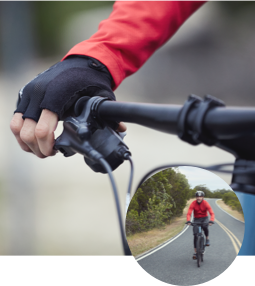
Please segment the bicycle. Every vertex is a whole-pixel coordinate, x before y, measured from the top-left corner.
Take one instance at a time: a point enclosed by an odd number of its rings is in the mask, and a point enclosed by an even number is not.
[[[194,227],[198,226],[198,232],[194,234],[195,236],[196,253],[197,255],[197,265],[199,268],[202,261],[203,263],[203,258],[205,251],[205,245],[206,247],[205,240],[205,236],[203,232],[202,231],[202,226],[207,226],[210,224],[208,223],[194,223],[194,222],[189,224]],[[188,224],[187,221],[186,224]]]
[[[94,172],[108,173],[113,189],[124,251],[126,255],[132,255],[126,241],[118,198],[118,194],[112,173],[125,160],[129,160],[131,168],[127,197],[130,197],[133,174],[133,163],[130,152],[122,137],[115,131],[119,121],[134,123],[164,132],[177,135],[182,140],[190,144],[195,145],[202,143],[208,146],[215,146],[233,154],[236,158],[236,162],[211,166],[196,166],[213,171],[233,174],[231,187],[236,193],[243,209],[246,226],[244,239],[240,254],[255,255],[255,244],[253,239],[255,232],[252,219],[255,214],[255,147],[255,137],[254,133],[255,119],[255,108],[226,108],[221,100],[208,95],[204,99],[191,94],[183,106],[177,105],[149,104],[136,103],[116,102],[98,96],[94,97],[82,97],[76,103],[74,109],[74,115],[64,119],[64,129],[62,133],[56,140],[54,148],[60,151],[67,157],[79,153],[83,155],[86,163]],[[156,168],[144,176],[136,189],[152,174],[156,171],[180,165],[195,166],[188,164],[173,164]],[[224,169],[233,165],[233,171]]]

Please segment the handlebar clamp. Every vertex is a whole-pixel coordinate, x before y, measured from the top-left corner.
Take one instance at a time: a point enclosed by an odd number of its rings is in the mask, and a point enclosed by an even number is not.
[[[64,129],[61,135],[56,140],[54,149],[61,151],[66,157],[74,155],[76,153],[82,154],[86,163],[93,171],[97,172],[106,173],[106,171],[99,161],[103,157],[110,166],[113,171],[128,158],[131,154],[128,147],[124,142],[122,137],[118,133],[114,131],[118,125],[117,122],[111,121],[102,121],[97,114],[97,109],[101,102],[108,100],[108,98],[96,97],[88,98],[90,97],[82,97],[77,102],[74,109],[75,117],[68,117],[63,121]]]
[[[201,142],[199,142],[196,140],[194,140],[192,134],[189,130],[187,126],[187,118],[190,111],[202,101],[202,100],[203,99],[198,96],[191,94],[193,95],[190,95],[184,104],[179,114],[177,124],[178,136],[180,139],[193,145],[197,145]]]
[[[190,95],[182,108],[178,117],[177,127],[178,129],[178,137],[182,140],[187,142],[193,145],[197,145],[201,143],[210,146],[215,145],[216,139],[209,137],[203,129],[203,125],[205,117],[208,111],[215,107],[225,106],[224,102],[210,95],[206,95],[203,99],[195,95]],[[196,113],[195,118],[192,125],[192,131],[188,125],[188,116],[190,112],[196,108]]]

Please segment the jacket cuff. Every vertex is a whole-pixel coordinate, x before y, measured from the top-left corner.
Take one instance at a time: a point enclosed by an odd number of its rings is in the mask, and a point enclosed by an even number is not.
[[[123,70],[119,64],[118,65],[117,57],[113,52],[106,48],[104,44],[92,43],[85,41],[84,41],[73,47],[64,57],[61,61],[65,60],[68,56],[73,55],[83,55],[95,58],[105,65],[109,71],[113,79],[112,84],[112,89],[115,90],[125,78],[125,75]]]

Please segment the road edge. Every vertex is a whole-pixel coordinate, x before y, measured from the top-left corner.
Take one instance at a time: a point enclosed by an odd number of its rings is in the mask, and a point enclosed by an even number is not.
[[[236,218],[221,208],[217,203],[217,201],[222,200],[220,199],[219,199],[215,201],[215,204],[223,211],[230,216],[236,220],[237,220],[245,224],[246,223]]]
[[[180,233],[169,239],[157,246],[145,252],[134,257],[136,260],[137,261],[138,261],[152,254],[172,242],[180,236],[187,230],[189,226],[187,225],[185,225],[183,229]],[[192,213],[192,217],[193,219],[193,215]]]

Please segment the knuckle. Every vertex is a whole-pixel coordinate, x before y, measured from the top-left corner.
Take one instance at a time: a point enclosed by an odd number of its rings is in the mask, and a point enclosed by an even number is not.
[[[14,135],[18,135],[19,134],[21,129],[21,125],[19,121],[15,118],[12,118],[11,122],[10,123],[10,128]]]
[[[31,130],[24,128],[22,128],[20,133],[20,137],[22,141],[28,144],[30,144],[34,142],[35,140],[35,138],[33,132]]]
[[[48,126],[40,124],[37,124],[35,131],[35,134],[36,138],[41,139],[42,139],[46,138],[49,133],[49,129]]]

